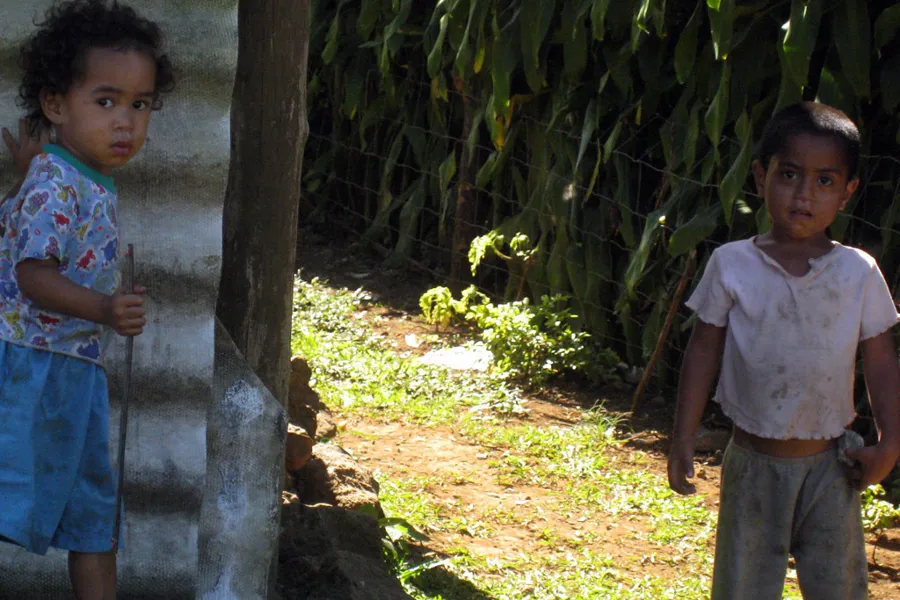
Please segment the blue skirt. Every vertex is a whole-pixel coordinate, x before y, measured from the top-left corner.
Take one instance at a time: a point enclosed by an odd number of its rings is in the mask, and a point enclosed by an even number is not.
[[[109,409],[107,379],[104,369],[93,363],[70,356],[20,346],[0,340],[0,537],[37,554],[45,554],[49,546],[81,552],[105,552],[110,550],[115,514],[115,485],[109,457]]]

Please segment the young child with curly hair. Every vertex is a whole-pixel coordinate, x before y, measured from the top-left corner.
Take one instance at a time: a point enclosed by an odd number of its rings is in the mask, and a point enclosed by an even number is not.
[[[719,376],[715,399],[734,423],[733,437],[724,454],[712,590],[712,600],[779,600],[782,596],[789,555],[793,555],[803,598],[819,600],[864,600],[867,596],[867,569],[858,490],[886,478],[900,457],[900,369],[891,330],[898,321],[897,307],[876,261],[863,251],[831,241],[828,230],[859,185],[860,134],[856,125],[840,110],[817,103],[802,103],[780,110],[765,127],[752,173],[771,217],[771,230],[759,236],[722,245],[712,253],[701,280],[687,304],[698,315],[682,366],[668,474],[670,486],[680,494],[692,493],[693,458],[696,435],[712,384]],[[846,443],[855,414],[853,399],[856,358],[859,351],[879,436],[877,444],[865,448]]]
[[[112,546],[116,493],[109,457],[109,415],[107,379],[102,362],[103,342],[110,329],[123,336],[139,336],[146,322],[140,285],[131,294],[118,291],[117,191],[111,173],[131,160],[143,147],[152,110],[160,108],[162,95],[173,88],[173,73],[158,26],[115,0],[77,0],[55,4],[21,50],[20,61],[24,74],[19,93],[30,135],[35,136],[42,127],[52,129],[56,139],[35,156],[17,193],[0,206],[0,538],[41,555],[51,546],[69,551],[69,574],[77,599],[115,599],[116,561]]]

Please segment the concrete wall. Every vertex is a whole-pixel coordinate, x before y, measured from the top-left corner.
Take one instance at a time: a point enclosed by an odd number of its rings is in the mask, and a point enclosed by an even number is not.
[[[124,547],[119,552],[120,598],[262,598],[277,529],[281,450],[286,422],[282,409],[247,369],[225,333],[216,336],[215,309],[221,261],[222,211],[230,154],[230,106],[237,55],[237,0],[143,0],[131,2],[142,14],[159,22],[165,30],[178,74],[177,90],[153,117],[145,150],[132,163],[114,174],[120,193],[121,242],[136,245],[136,281],[148,287],[149,326],[136,342],[126,466]],[[64,553],[54,551],[39,558],[0,543],[0,594],[34,598],[65,598],[68,592]],[[49,2],[45,0],[0,0],[0,124],[12,127],[21,114],[14,101],[18,84],[17,48]],[[123,370],[124,344],[118,338],[108,356],[113,411],[111,433],[114,448],[118,437],[118,402]],[[0,165],[0,189],[8,189],[14,176],[7,156]]]

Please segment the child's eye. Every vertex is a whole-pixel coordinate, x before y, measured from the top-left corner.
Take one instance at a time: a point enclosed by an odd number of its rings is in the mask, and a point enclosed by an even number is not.
[[[112,99],[108,98],[102,98],[98,100],[98,104],[102,107],[105,108],[109,108],[113,106],[113,102]]]
[[[820,185],[826,186],[830,186],[833,182],[833,181],[830,177],[826,176],[822,175],[824,176],[820,176],[818,180]]]
[[[145,100],[139,100],[133,103],[133,107],[137,110],[142,111],[150,109],[150,103]]]
[[[785,170],[781,172],[783,179],[790,180],[792,180],[796,178],[796,172],[795,172],[791,170]]]

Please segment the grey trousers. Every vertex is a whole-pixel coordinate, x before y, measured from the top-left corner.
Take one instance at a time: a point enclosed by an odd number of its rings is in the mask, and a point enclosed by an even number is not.
[[[865,600],[867,596],[867,565],[861,519],[859,492],[852,488],[843,467],[837,459],[837,448],[804,458],[779,458],[760,454],[731,442],[726,450],[723,464],[712,593],[712,600],[781,600],[789,554],[794,556],[799,584],[804,597],[809,600]]]

